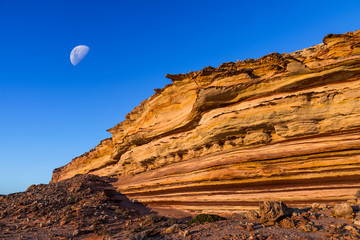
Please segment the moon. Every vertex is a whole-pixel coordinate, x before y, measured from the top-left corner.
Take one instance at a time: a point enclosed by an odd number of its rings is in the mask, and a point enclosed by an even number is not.
[[[72,49],[72,50],[70,54],[70,60],[73,66],[75,66],[87,55],[89,51],[89,47],[85,45],[79,45]]]

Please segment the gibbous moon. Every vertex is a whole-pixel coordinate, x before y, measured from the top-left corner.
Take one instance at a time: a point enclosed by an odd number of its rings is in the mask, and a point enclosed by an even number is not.
[[[89,51],[89,47],[84,45],[80,45],[73,48],[73,49],[70,54],[70,60],[72,64],[72,65],[76,66],[87,54]]]

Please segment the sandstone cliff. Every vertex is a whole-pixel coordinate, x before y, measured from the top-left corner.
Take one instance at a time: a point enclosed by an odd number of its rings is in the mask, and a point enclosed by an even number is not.
[[[153,206],[172,206],[188,210],[228,211],[255,206],[262,200],[282,200],[288,203],[299,204],[311,201],[333,201],[349,198],[360,188],[360,30],[343,34],[328,34],[321,44],[289,54],[272,53],[258,59],[248,59],[243,61],[223,63],[217,68],[207,67],[200,71],[165,76],[173,81],[162,89],[155,89],[155,94],[143,102],[126,116],[126,120],[108,130],[113,136],[101,142],[96,148],[73,160],[65,166],[54,170],[52,183],[73,177],[77,174],[93,174],[118,178],[117,189],[130,197]]]

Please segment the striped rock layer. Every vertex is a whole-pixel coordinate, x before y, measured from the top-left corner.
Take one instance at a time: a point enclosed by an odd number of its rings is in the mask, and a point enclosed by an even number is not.
[[[343,34],[328,34],[321,44],[289,54],[272,53],[261,58],[225,63],[216,68],[207,67],[200,71],[166,76],[173,81],[162,89],[155,89],[155,94],[143,102],[126,116],[126,120],[108,130],[113,136],[103,141],[93,150],[72,160],[69,164],[54,170],[52,182],[57,182],[81,174],[92,174],[119,178],[115,185],[120,192],[149,206],[160,208],[175,208],[190,211],[220,212],[254,208],[261,200],[282,200],[288,204],[299,205],[304,203],[337,201],[351,198],[360,187],[360,30]]]

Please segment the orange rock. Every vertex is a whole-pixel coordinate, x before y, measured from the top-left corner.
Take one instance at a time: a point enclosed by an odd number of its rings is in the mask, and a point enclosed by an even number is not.
[[[88,173],[119,178],[116,185],[121,192],[148,205],[161,208],[169,206],[190,211],[236,212],[239,208],[247,210],[255,209],[259,202],[265,200],[280,200],[295,205],[316,202],[345,200],[351,198],[360,187],[360,69],[360,30],[351,33],[326,35],[321,44],[289,54],[272,53],[260,58],[222,64],[217,68],[207,67],[199,71],[175,75],[166,75],[174,82],[159,90],[151,97],[143,102],[126,116],[126,120],[108,130],[113,136],[103,141],[94,149],[72,160],[69,164],[54,170],[52,182],[57,182],[81,174]]]

